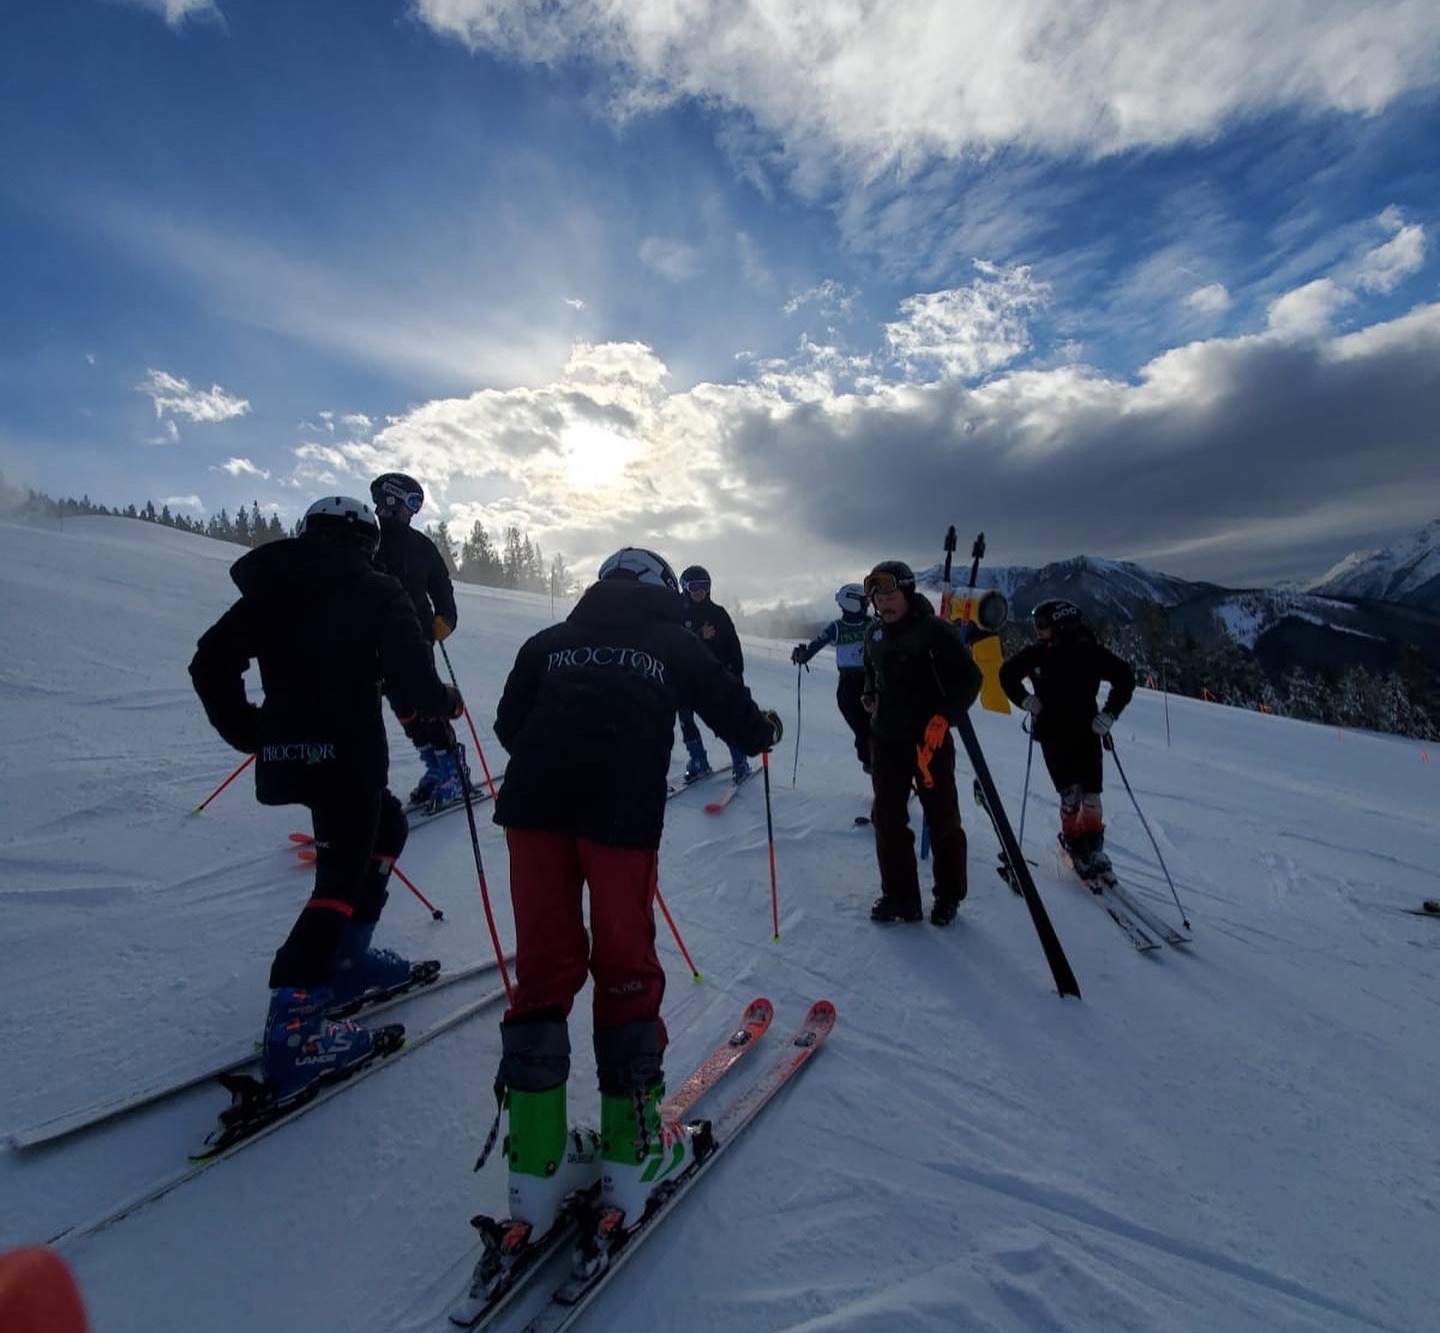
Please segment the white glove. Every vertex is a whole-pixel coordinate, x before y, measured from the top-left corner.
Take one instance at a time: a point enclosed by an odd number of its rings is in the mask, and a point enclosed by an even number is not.
[[[1029,693],[1020,707],[1033,716],[1037,716],[1042,712],[1043,705],[1036,695]]]
[[[1109,733],[1116,719],[1111,714],[1101,711],[1092,721],[1092,731],[1097,735],[1103,737]]]

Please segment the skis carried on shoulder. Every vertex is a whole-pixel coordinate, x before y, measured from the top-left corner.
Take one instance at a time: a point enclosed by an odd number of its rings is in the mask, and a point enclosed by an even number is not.
[[[594,1188],[572,1202],[546,1236],[532,1242],[523,1224],[510,1223],[482,1216],[471,1219],[481,1237],[483,1252],[475,1267],[469,1294],[449,1310],[449,1321],[458,1328],[481,1329],[495,1320],[518,1299],[550,1261],[574,1241],[579,1218],[595,1209]],[[757,1043],[772,1023],[773,1007],[768,999],[758,997],[746,1007],[736,1028],[713,1048],[665,1100],[661,1113],[663,1120],[683,1119]]]
[[[153,1083],[129,1093],[107,1097],[8,1135],[8,1143],[18,1151],[52,1144],[93,1129],[227,1075],[238,1073],[258,1062],[260,1055],[258,1044],[252,1041],[218,1057],[213,1063]],[[421,993],[432,993],[496,970],[495,962],[475,964],[446,972],[434,961],[414,965],[421,975],[413,971],[410,980],[402,986],[342,1005],[331,1011],[332,1017],[373,1017]]]

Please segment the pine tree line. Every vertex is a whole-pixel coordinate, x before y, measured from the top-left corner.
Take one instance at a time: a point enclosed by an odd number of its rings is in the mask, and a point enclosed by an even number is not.
[[[564,596],[572,591],[574,578],[563,555],[557,553],[547,563],[539,543],[532,540],[529,534],[512,525],[505,530],[501,544],[498,548],[483,524],[476,520],[467,539],[457,545],[443,521],[425,529],[441,552],[453,576],[461,582]]]

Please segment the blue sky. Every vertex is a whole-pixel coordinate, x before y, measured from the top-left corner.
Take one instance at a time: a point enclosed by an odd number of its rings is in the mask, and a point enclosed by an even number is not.
[[[324,491],[360,493],[379,470],[411,470],[455,531],[517,522],[584,570],[615,545],[639,541],[715,569],[720,591],[749,600],[805,597],[888,556],[928,560],[948,522],[987,532],[996,561],[1029,564],[1086,551],[1235,583],[1317,574],[1340,555],[1440,514],[1440,172],[1440,10],[1399,0],[1357,7],[1334,0],[1208,5],[913,0],[892,6],[571,0],[538,9],[507,0],[214,0],[50,0],[0,17],[0,291],[0,470],[40,489],[121,503],[151,499],[202,514],[256,500],[291,520]]]

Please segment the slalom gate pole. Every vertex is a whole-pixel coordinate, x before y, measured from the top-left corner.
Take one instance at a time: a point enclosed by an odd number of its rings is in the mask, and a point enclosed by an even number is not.
[[[508,1002],[513,1005],[514,991],[499,938],[493,912],[481,854],[473,803],[468,782],[462,780],[461,785],[481,898],[488,927]]]
[[[482,746],[469,709],[467,704],[464,708],[464,714],[471,733],[477,756],[479,760],[492,801],[497,799],[496,787],[487,763]],[[459,692],[459,688],[454,669],[443,641],[437,641],[445,661],[454,688]]]
[[[692,980],[698,984],[703,981],[703,977],[696,967],[692,958],[665,903],[659,888],[657,879],[654,889],[655,899],[661,910],[683,957],[692,974]]]
[[[778,910],[778,893],[772,811],[769,759],[769,750],[764,750],[761,755],[764,784],[768,850],[772,905],[773,940],[779,943],[780,937]]]
[[[190,812],[191,815],[198,815],[255,760],[255,755],[251,754],[199,805]]]
[[[792,775],[792,789],[796,786],[798,778],[798,767],[800,752],[801,727],[803,718],[802,712],[801,675],[803,669],[801,665],[797,665],[797,713],[795,743],[794,768]],[[768,761],[765,767],[765,772],[767,787],[767,812],[768,810]]]
[[[1113,738],[1108,733],[1103,740],[1104,746],[1111,754],[1118,772],[1156,853],[1160,865],[1182,918],[1182,923],[1186,929],[1192,929],[1191,923],[1180,901],[1176,887],[1165,863],[1157,841],[1145,817],[1121,763]]]

